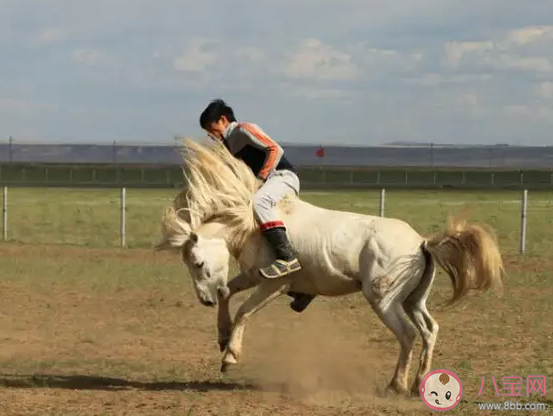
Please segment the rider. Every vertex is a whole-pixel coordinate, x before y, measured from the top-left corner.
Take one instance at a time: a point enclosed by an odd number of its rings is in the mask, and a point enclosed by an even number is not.
[[[258,126],[252,123],[238,122],[234,114],[233,109],[219,98],[210,102],[200,116],[200,126],[207,132],[209,136],[222,142],[229,151],[237,158],[242,160],[263,183],[253,197],[253,203],[254,213],[263,235],[273,249],[277,259],[270,265],[259,270],[260,274],[266,278],[275,278],[287,275],[303,269],[289,242],[284,223],[276,217],[272,209],[282,198],[291,192],[299,194],[300,182],[294,166],[288,161],[281,146],[277,143]],[[307,307],[315,296],[288,292],[295,300],[291,305],[293,309],[299,312]]]

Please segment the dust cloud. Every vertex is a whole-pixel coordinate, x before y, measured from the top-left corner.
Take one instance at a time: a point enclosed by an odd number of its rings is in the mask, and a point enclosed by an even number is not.
[[[397,357],[398,347],[393,335],[379,324],[376,317],[372,317],[371,322],[365,325],[359,322],[359,316],[353,316],[349,319],[347,310],[336,315],[323,308],[311,307],[301,315],[280,311],[278,318],[272,322],[266,313],[262,323],[260,318],[256,317],[256,323],[251,322],[244,338],[244,354],[248,355],[249,378],[268,394],[278,393],[307,404],[327,406],[351,406],[367,404],[390,403],[400,404],[403,400],[383,397],[383,391],[394,371]],[[376,328],[382,339],[375,339],[375,334],[370,331]],[[372,313],[368,304],[366,316]],[[420,404],[420,400],[415,399],[413,404]],[[278,305],[278,309],[287,307]]]

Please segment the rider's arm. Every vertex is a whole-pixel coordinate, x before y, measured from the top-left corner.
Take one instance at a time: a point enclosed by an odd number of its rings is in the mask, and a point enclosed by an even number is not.
[[[240,143],[240,147],[250,145],[265,152],[265,158],[263,166],[259,173],[259,177],[264,180],[265,180],[271,171],[274,170],[283,154],[283,150],[279,144],[274,141],[260,128],[257,125],[249,123],[242,123],[237,126],[240,131],[240,138],[243,143]]]

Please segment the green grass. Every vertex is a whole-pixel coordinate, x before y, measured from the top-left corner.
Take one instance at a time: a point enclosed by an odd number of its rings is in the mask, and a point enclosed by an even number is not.
[[[128,190],[127,235],[131,249],[119,249],[119,194],[117,190],[9,189],[9,243],[0,244],[0,390],[3,415],[265,415],[415,415],[431,413],[418,399],[380,399],[374,391],[383,387],[393,373],[397,355],[397,342],[359,295],[331,299],[319,298],[301,316],[290,311],[284,298],[275,301],[251,320],[246,331],[243,356],[238,366],[225,376],[218,374],[221,356],[216,343],[215,312],[198,305],[186,273],[177,258],[165,253],[154,253],[149,249],[156,240],[160,215],[177,191]],[[385,214],[406,219],[424,234],[442,227],[448,214],[469,210],[470,218],[495,227],[507,267],[506,291],[501,297],[491,294],[473,297],[457,309],[446,311],[437,306],[450,296],[449,284],[440,271],[429,301],[429,310],[441,325],[433,368],[449,368],[461,377],[464,388],[463,402],[450,414],[487,414],[477,410],[476,401],[548,402],[553,399],[549,385],[546,397],[496,397],[489,383],[493,374],[500,384],[502,376],[540,374],[553,377],[551,345],[553,302],[551,215],[553,192],[530,192],[529,200],[527,256],[520,258],[517,253],[520,230],[520,192],[387,191]],[[378,215],[379,193],[375,191],[303,192],[305,200],[326,207]],[[483,397],[477,396],[482,375],[487,379]],[[243,293],[232,303],[233,311],[247,295]],[[419,342],[414,363],[416,367]]]
[[[120,219],[120,191],[116,189],[109,190],[49,189],[31,189],[11,188],[8,197],[8,238],[13,242],[48,244],[65,244],[95,247],[113,247],[119,245]],[[420,191],[388,190],[386,194],[385,215],[401,218],[410,222],[422,233],[434,232],[443,225],[449,213],[457,213],[467,209],[471,219],[485,222],[496,229],[504,251],[516,252],[519,246],[520,232],[521,191]],[[150,248],[158,237],[159,220],[163,210],[176,194],[176,190],[147,190],[127,189],[126,231],[128,247]],[[529,192],[527,244],[528,255],[540,254],[552,244],[552,238],[549,231],[553,218],[548,214],[553,208],[553,192],[545,191]],[[378,215],[380,192],[375,190],[339,191],[304,191],[301,196],[307,201],[323,206],[369,214]]]

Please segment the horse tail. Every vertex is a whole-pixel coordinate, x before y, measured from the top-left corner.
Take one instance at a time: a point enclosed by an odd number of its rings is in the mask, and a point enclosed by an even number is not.
[[[434,279],[436,267],[435,262],[431,254],[426,247],[426,241],[423,241],[420,247],[424,258],[425,264],[425,268],[422,275],[421,279],[418,284],[413,290],[406,298],[405,302],[409,303],[414,304],[420,301],[423,297],[428,295],[430,287],[432,284]]]
[[[448,305],[452,305],[465,297],[470,290],[475,290],[484,292],[493,289],[501,290],[503,286],[502,279],[505,272],[503,263],[495,235],[482,226],[474,224],[469,224],[464,220],[449,218],[445,228],[439,233],[427,239],[422,246],[423,252],[429,253],[439,266],[449,275],[453,288],[453,293]]]

